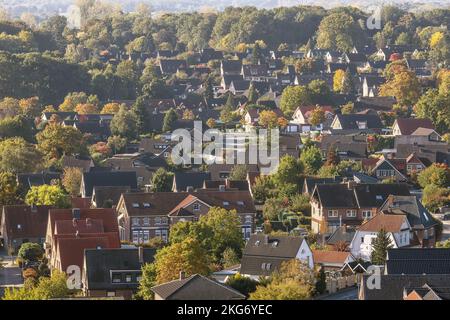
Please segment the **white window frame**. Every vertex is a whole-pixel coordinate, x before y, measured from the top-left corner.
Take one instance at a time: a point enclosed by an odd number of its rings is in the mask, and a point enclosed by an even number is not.
[[[333,218],[337,218],[339,215],[338,210],[328,210],[328,217]]]

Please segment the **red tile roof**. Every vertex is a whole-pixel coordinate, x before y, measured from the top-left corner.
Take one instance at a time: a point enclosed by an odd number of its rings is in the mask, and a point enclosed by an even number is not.
[[[409,118],[398,118],[396,121],[402,135],[410,135],[419,128],[435,129],[434,125],[433,124],[430,119]]]
[[[387,232],[391,232],[393,233],[401,231],[402,224],[407,220],[406,215],[396,215],[386,214],[380,213],[372,218],[372,219],[363,224],[357,231],[368,231],[377,232],[383,229]]]
[[[321,264],[344,264],[351,254],[350,252],[333,251],[323,250],[312,250],[313,254],[313,259],[314,263]]]
[[[26,238],[41,238],[45,237],[48,219],[48,212],[51,207],[49,206],[36,206],[34,212],[31,207],[27,205],[7,205],[3,206],[4,232],[6,232],[9,239]]]

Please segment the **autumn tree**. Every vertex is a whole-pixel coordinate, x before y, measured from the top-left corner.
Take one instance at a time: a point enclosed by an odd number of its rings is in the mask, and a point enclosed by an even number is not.
[[[398,103],[402,106],[410,106],[416,103],[420,96],[420,85],[418,80],[414,72],[407,70],[405,70],[394,74],[393,78],[385,83],[380,87],[380,96],[394,96],[397,100]]]
[[[310,103],[310,96],[308,91],[306,87],[302,86],[287,86],[283,91],[280,102],[280,107],[284,114],[289,117],[293,114],[297,107],[311,104]]]
[[[115,114],[111,122],[110,126],[112,134],[124,138],[129,139],[135,139],[138,133],[137,120],[134,113],[125,109],[124,107],[121,107],[118,113]]]
[[[140,282],[139,280],[139,285],[137,295],[138,298],[145,300],[153,300],[154,298],[154,294],[151,288],[156,285],[156,278],[157,274],[156,271],[156,267],[154,263],[147,263],[142,266],[142,274]]]
[[[341,92],[342,90],[345,71],[341,69],[337,69],[333,77],[333,90],[336,92]]]
[[[42,185],[38,186],[32,186],[28,192],[26,196],[25,201],[28,205],[46,205],[53,206],[57,208],[66,208],[70,207],[69,197],[61,187],[57,185]]]
[[[44,254],[44,250],[41,244],[29,242],[27,243],[22,244],[18,252],[18,258],[19,258],[23,261],[27,261],[36,262],[40,260],[43,256]]]
[[[10,172],[0,171],[0,205],[6,205],[17,204],[18,200],[18,186],[16,178],[14,174]]]
[[[309,119],[309,123],[314,126],[317,126],[325,121],[325,111],[319,106],[317,106],[311,113],[311,115]]]
[[[97,106],[91,103],[81,103],[83,104],[78,104],[75,108],[75,112],[77,112],[79,114],[93,114],[98,113]]]
[[[209,118],[206,123],[209,128],[214,128],[216,126],[216,122],[215,119],[211,118]]]
[[[64,170],[62,180],[62,184],[67,192],[71,195],[74,196],[78,196],[80,192],[81,183],[82,177],[82,171],[80,168],[74,167],[65,167]]]
[[[339,155],[337,151],[337,147],[334,144],[329,146],[327,154],[326,163],[327,166],[336,165],[340,162]]]
[[[342,94],[353,95],[355,90],[355,86],[354,84],[353,77],[349,68],[347,68],[344,74],[342,81],[341,91],[340,91]]]
[[[74,155],[83,152],[85,147],[82,134],[79,130],[71,126],[65,126],[55,123],[53,124],[48,124],[45,129],[36,135],[38,146],[38,150],[41,151],[45,159],[49,162],[56,159],[60,159],[64,155]]]
[[[248,170],[246,165],[235,165],[232,169],[228,178],[230,179],[228,180],[246,180],[247,178],[247,176]]]
[[[210,272],[209,263],[210,263],[208,255],[206,251],[195,238],[187,238],[180,242],[172,244],[163,248],[156,253],[155,258],[156,283],[159,284],[171,281],[179,278],[180,272],[183,272],[188,276],[195,274],[208,275]]]
[[[118,103],[108,103],[104,105],[100,112],[102,114],[116,114],[120,109],[121,105]]]
[[[175,111],[172,108],[168,111],[167,111],[164,117],[162,131],[164,132],[168,132],[173,130],[173,126],[178,117]]]
[[[277,127],[278,123],[278,118],[277,114],[273,111],[268,110],[264,110],[259,113],[259,115],[258,124],[262,126],[262,127],[269,128],[269,129]]]

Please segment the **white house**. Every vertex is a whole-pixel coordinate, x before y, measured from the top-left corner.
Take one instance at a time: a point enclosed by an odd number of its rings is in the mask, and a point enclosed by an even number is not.
[[[362,225],[355,233],[354,237],[349,246],[351,254],[357,259],[362,259],[370,262],[373,249],[373,242],[376,238],[379,231],[383,229],[387,232],[391,241],[392,248],[397,248],[409,246],[413,235],[411,226],[408,221],[406,215],[394,215],[381,213]]]

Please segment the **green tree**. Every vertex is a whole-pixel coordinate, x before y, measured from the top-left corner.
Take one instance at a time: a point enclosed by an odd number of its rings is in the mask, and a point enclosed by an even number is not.
[[[153,300],[154,298],[154,294],[151,288],[156,285],[156,276],[157,276],[155,264],[153,263],[148,263],[143,265],[142,270],[142,276],[140,281],[139,282],[139,286],[137,294],[138,298],[145,300]]]
[[[297,159],[290,155],[284,155],[280,160],[280,162],[276,172],[273,177],[273,181],[278,188],[285,184],[298,184],[299,182],[300,175],[303,171],[302,165]]]
[[[315,175],[322,165],[322,156],[321,152],[319,148],[314,146],[310,146],[312,147],[307,147],[305,148],[301,151],[300,160],[303,164],[305,169],[305,173],[311,175]]]
[[[259,62],[261,58],[261,50],[260,46],[258,42],[255,42],[255,43],[252,50],[252,64],[259,64]]]
[[[327,166],[334,165],[338,165],[340,161],[339,155],[337,151],[337,147],[333,144],[334,145],[330,145],[328,149],[326,163]]]
[[[391,240],[389,234],[385,229],[381,229],[377,234],[377,236],[374,240],[372,244],[371,263],[377,265],[384,265],[386,261],[387,254],[387,250],[393,247],[392,246]]]
[[[152,187],[152,191],[155,192],[170,192],[172,188],[173,182],[173,173],[167,171],[163,168],[158,168],[156,172],[153,175],[151,181]]]
[[[251,83],[249,88],[248,95],[248,103],[251,104],[255,104],[258,99],[258,93],[253,83]]]
[[[303,86],[287,86],[283,91],[280,102],[280,107],[284,114],[288,117],[292,116],[293,112],[295,111],[297,107],[303,106],[311,104],[311,100],[310,95],[307,88]]]
[[[132,139],[136,138],[138,131],[137,124],[137,120],[134,113],[125,109],[124,107],[121,107],[118,113],[115,114],[111,122],[110,126],[112,134],[124,138],[128,139]]]
[[[133,113],[136,120],[136,124],[137,130],[139,134],[144,134],[148,132],[150,128],[150,116],[148,113],[145,103],[145,99],[142,97],[138,97],[131,110]]]
[[[175,110],[171,109],[165,114],[165,116],[164,117],[162,131],[164,132],[168,132],[173,130],[173,126],[175,122],[178,118],[177,114],[176,114]]]
[[[429,167],[419,173],[418,177],[418,181],[419,185],[423,188],[431,184],[442,188],[446,188],[450,187],[450,170],[447,165],[443,164],[438,164],[434,163]]]
[[[247,176],[248,170],[246,165],[235,165],[232,169],[230,173],[229,178],[231,180],[246,180],[247,178]]]
[[[82,169],[75,167],[65,167],[64,170],[62,180],[62,184],[67,192],[71,195],[74,196],[78,196],[80,193],[81,184],[82,176]]]
[[[17,173],[34,172],[40,168],[42,156],[35,146],[27,142],[23,138],[17,137],[7,139],[0,142],[0,170],[13,172]]]
[[[325,293],[326,287],[326,277],[325,272],[323,267],[321,267],[319,273],[318,272],[318,277],[315,288],[317,293],[321,294]]]
[[[32,186],[28,192],[26,196],[25,201],[28,205],[48,205],[53,206],[57,208],[69,208],[70,204],[69,197],[62,188],[57,185],[43,185],[39,186]]]
[[[18,187],[16,177],[13,173],[9,172],[0,171],[0,205],[6,205],[17,204],[18,200]]]
[[[258,284],[258,281],[252,279],[248,277],[244,276],[239,273],[236,273],[235,275],[228,277],[227,281],[224,283],[227,285],[243,294],[247,297],[253,292],[255,291]]]
[[[349,68],[347,68],[344,74],[342,81],[341,92],[342,94],[353,95],[355,90],[354,81],[353,82],[353,77]]]
[[[28,261],[35,262],[39,261],[43,256],[44,254],[44,250],[42,246],[40,244],[28,242],[21,245],[21,246],[18,253],[18,258],[19,258],[24,261]]]

